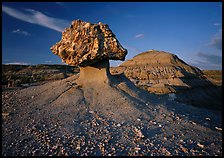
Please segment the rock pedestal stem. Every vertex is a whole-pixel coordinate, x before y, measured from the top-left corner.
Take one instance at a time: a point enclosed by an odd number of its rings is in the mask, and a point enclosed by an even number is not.
[[[82,67],[80,67],[80,75],[79,80],[82,84],[89,83],[95,83],[93,84],[102,83],[109,83],[110,74],[109,67],[109,60],[105,60],[88,66]]]

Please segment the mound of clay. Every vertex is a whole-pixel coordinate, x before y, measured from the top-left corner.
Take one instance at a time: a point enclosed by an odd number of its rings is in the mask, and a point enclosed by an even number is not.
[[[222,108],[222,95],[221,87],[217,87],[201,70],[196,67],[191,66],[186,63],[175,55],[167,52],[154,50],[151,50],[140,54],[125,62],[118,67],[111,69],[111,73],[114,74],[124,73],[126,77],[127,77],[138,86],[146,90],[151,93],[158,94],[166,94],[175,93],[176,101],[182,102],[196,106],[204,107],[219,110]]]
[[[52,52],[57,55],[61,57],[64,62],[70,65],[77,66],[85,66],[90,65],[103,60],[124,60],[127,53],[127,50],[123,48],[113,33],[109,28],[109,26],[100,22],[97,24],[93,24],[79,20],[74,20],[69,28],[67,28],[63,31],[61,40],[53,46],[51,48]]]
[[[144,52],[125,62],[119,67],[111,71],[115,71],[124,72],[125,76],[132,80],[137,85],[146,88],[150,92],[158,94],[163,94],[177,92],[194,87],[201,86],[207,86],[211,84],[205,79],[201,70],[195,67],[189,65],[180,59],[176,55],[166,52],[162,51],[150,50],[151,51]]]

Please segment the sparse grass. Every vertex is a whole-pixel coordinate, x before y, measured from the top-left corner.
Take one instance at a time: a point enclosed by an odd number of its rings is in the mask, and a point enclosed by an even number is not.
[[[202,72],[208,77],[209,77],[216,80],[220,80],[221,82],[222,78],[222,70],[203,70]]]
[[[2,65],[2,83],[3,85],[7,85],[12,82],[11,86],[20,86],[21,84],[39,82],[39,81],[58,80],[63,79],[67,77],[71,76],[79,72],[79,68],[74,66],[60,65],[49,65],[42,64],[38,65],[31,66],[25,65]]]

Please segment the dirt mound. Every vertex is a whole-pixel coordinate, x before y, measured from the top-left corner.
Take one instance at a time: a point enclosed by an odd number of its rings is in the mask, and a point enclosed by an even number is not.
[[[146,90],[151,93],[160,94],[166,94],[175,93],[176,97],[176,100],[182,102],[197,106],[216,109],[222,109],[222,104],[221,87],[217,87],[211,79],[204,74],[201,70],[195,67],[189,65],[175,55],[167,52],[154,50],[150,50],[142,53],[125,62],[118,67],[112,68],[111,71],[112,74],[117,74],[124,73],[135,85],[140,87]]]

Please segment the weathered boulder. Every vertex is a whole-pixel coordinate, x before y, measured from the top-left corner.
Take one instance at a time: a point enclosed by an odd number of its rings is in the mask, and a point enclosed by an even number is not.
[[[127,50],[123,48],[107,24],[102,24],[100,21],[98,24],[94,24],[80,20],[74,20],[69,28],[66,28],[62,33],[62,39],[51,47],[52,52],[62,58],[62,61],[69,65],[76,66],[81,66],[81,67],[90,65],[106,60],[124,60],[127,53]]]

